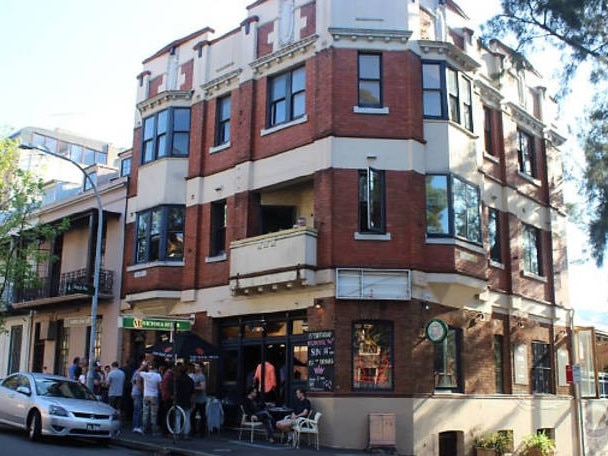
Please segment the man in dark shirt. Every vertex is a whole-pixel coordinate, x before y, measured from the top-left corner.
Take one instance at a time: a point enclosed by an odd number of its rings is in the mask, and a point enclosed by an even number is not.
[[[270,443],[274,443],[273,435],[274,429],[274,420],[271,414],[263,406],[259,401],[257,395],[256,387],[252,386],[247,389],[247,395],[243,402],[243,407],[246,414],[250,416],[252,420],[255,419],[260,420],[263,424],[266,430],[268,440]]]
[[[278,429],[284,432],[289,432],[289,441],[293,440],[292,428],[298,417],[308,417],[312,409],[311,401],[307,399],[306,392],[303,388],[298,388],[296,391],[296,400],[292,414],[284,419],[277,422],[276,425]]]
[[[185,414],[185,421],[182,434],[180,437],[184,439],[189,439],[191,428],[191,410],[193,406],[195,389],[193,381],[187,372],[186,366],[180,364],[176,367],[175,382],[175,403],[182,408]]]

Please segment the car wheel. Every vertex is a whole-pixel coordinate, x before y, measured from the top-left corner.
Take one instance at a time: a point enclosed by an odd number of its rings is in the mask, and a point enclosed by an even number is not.
[[[28,436],[31,441],[39,441],[41,437],[41,418],[40,413],[35,409],[30,415],[28,422]]]

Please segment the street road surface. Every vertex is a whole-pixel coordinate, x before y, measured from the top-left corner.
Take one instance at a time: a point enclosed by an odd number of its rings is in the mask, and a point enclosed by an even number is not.
[[[104,445],[93,441],[61,438],[57,439],[43,438],[41,442],[32,442],[28,440],[27,435],[24,431],[17,430],[0,425],[0,455],[26,455],[55,456],[140,456],[149,455],[149,453],[110,445]]]

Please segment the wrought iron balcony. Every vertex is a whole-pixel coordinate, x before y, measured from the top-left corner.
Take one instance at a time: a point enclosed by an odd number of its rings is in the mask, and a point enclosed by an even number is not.
[[[93,274],[85,269],[82,269],[61,274],[58,280],[53,280],[49,277],[39,277],[37,286],[21,289],[14,288],[13,299],[13,303],[26,302],[41,299],[58,297],[76,294],[93,294]],[[100,295],[112,295],[114,271],[100,270]]]

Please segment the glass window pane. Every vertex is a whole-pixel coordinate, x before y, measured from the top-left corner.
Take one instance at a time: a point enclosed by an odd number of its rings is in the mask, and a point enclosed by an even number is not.
[[[366,79],[380,79],[380,56],[371,54],[359,54],[359,78]]]
[[[441,89],[440,66],[439,64],[423,64],[423,89]]]
[[[442,117],[441,98],[441,93],[434,91],[425,91],[423,95],[424,111],[424,116]]]
[[[153,116],[144,120],[143,137],[144,141],[145,140],[151,139],[154,135],[155,129],[155,117]]]
[[[168,219],[167,228],[169,231],[173,231],[177,230],[180,231],[184,229],[184,218],[185,216],[184,209],[180,207],[172,207],[168,209]]]
[[[360,106],[376,106],[380,105],[380,85],[379,81],[359,81],[359,102]]]
[[[171,260],[179,260],[183,259],[184,232],[172,232],[168,234],[167,245],[167,258]]]
[[[174,118],[173,123],[174,131],[190,131],[190,109],[174,109]]]
[[[167,133],[168,129],[168,111],[166,110],[162,110],[164,111],[160,111],[157,115],[157,134]]]
[[[449,234],[449,217],[448,194],[448,181],[447,176],[427,176],[426,181],[426,205],[427,227],[427,233],[432,234]]]
[[[159,255],[160,249],[160,235],[154,235],[150,237],[149,254],[148,261],[153,261],[158,260],[160,259]]]
[[[82,146],[72,144],[70,148],[70,156],[72,160],[78,163],[82,163],[82,155],[83,153]]]
[[[393,389],[393,360],[392,347],[393,329],[391,323],[378,321],[366,321],[353,323],[353,389],[382,390]]]
[[[157,136],[157,156],[158,158],[167,156],[168,155],[167,144],[167,138],[165,134]]]
[[[225,120],[230,118],[231,110],[231,101],[230,97],[226,97],[221,100],[220,105],[220,118],[221,120]]]
[[[189,133],[174,133],[173,138],[173,149],[171,153],[172,156],[184,156],[188,155],[189,141]]]
[[[85,147],[84,152],[84,159],[83,161],[86,166],[91,165],[95,163],[95,151]]]
[[[458,96],[458,74],[454,70],[448,69],[447,70],[447,81],[448,93],[453,95]]]
[[[159,209],[152,211],[151,216],[150,229],[150,233],[153,234],[159,234],[161,230],[162,224],[162,211]]]
[[[291,85],[292,89],[292,93],[294,93],[305,90],[306,79],[305,66],[297,69],[292,72],[292,83]]]
[[[306,111],[305,106],[305,93],[303,92],[298,94],[293,97],[293,107],[292,105],[293,114],[292,118],[294,119],[300,117],[304,115]]]
[[[271,84],[271,100],[277,100],[285,98],[286,94],[287,84],[287,75],[283,74],[285,75],[276,76],[276,77],[272,79]]]
[[[286,103],[285,100],[272,104],[271,121],[271,125],[275,125],[286,121]]]
[[[147,163],[151,161],[154,160],[154,140],[150,140],[144,143],[143,163]]]
[[[95,161],[97,162],[95,163],[106,164],[107,164],[107,155],[105,152],[101,152],[97,151],[95,155],[96,157]]]

